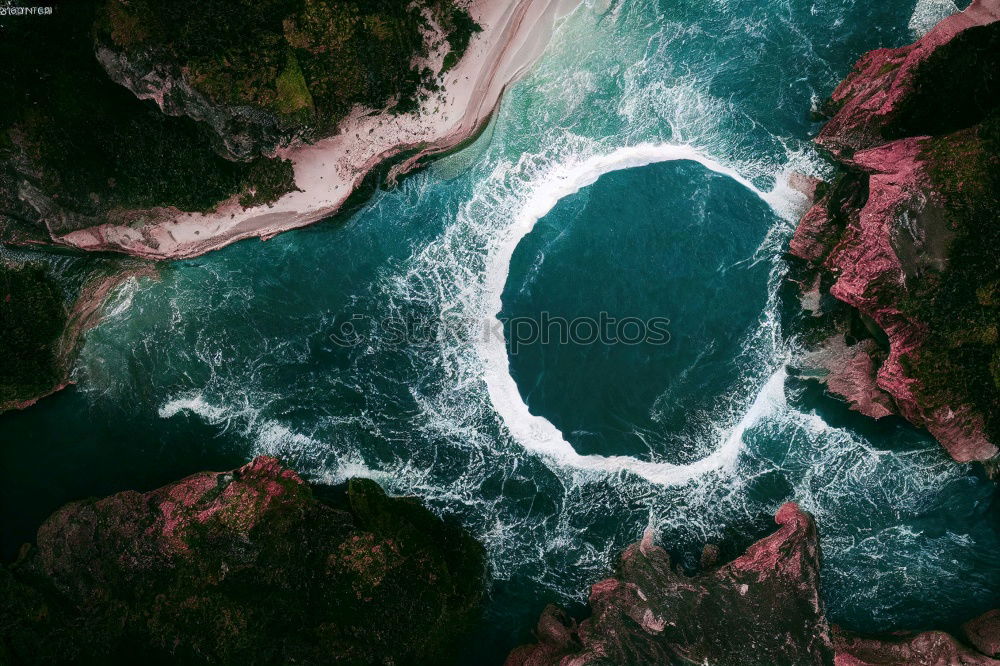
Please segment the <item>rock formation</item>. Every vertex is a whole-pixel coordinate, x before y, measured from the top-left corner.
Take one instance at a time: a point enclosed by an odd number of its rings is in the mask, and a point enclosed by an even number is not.
[[[151,268],[140,262],[117,262],[114,267],[99,267],[79,286],[57,277],[45,262],[37,262],[0,255],[0,338],[4,355],[0,360],[0,412],[28,407],[41,398],[65,388],[70,382],[70,372],[84,332],[98,321],[104,301],[110,291],[127,278],[155,275]]]
[[[547,607],[538,624],[538,644],[520,647],[509,656],[506,666],[529,666],[602,664],[635,665],[685,663],[709,663],[713,666],[763,664],[832,664],[833,649],[819,593],[820,552],[813,518],[789,502],[777,512],[778,531],[751,546],[744,555],[727,564],[690,577],[673,568],[668,552],[653,544],[652,534],[648,532],[640,543],[630,546],[621,557],[615,576],[592,586],[590,598],[591,616],[578,625],[554,606]]]
[[[847,400],[852,407],[876,419],[894,413],[930,431],[957,461],[988,460],[1000,451],[1000,104],[1000,1],[975,0],[966,11],[946,18],[915,44],[895,49],[879,49],[863,56],[826,105],[832,116],[815,141],[834,158],[841,172],[830,184],[817,188],[818,200],[802,219],[790,244],[790,253],[804,262],[791,271],[812,317],[806,317],[807,340],[819,350],[803,364],[827,384],[828,391]]]
[[[374,481],[352,480],[343,491],[310,485],[272,458],[262,457],[232,472],[197,474],[149,493],[124,492],[102,499],[71,503],[53,514],[39,529],[36,546],[25,546],[15,564],[0,570],[0,663],[9,664],[183,663],[188,664],[436,664],[446,662],[477,611],[483,589],[484,563],[482,548],[460,528],[436,518],[412,498],[388,498]]]
[[[415,169],[425,157],[457,147],[484,126],[504,90],[541,52],[557,11],[566,0],[417,0],[405,3],[356,0],[332,3],[309,0],[179,0],[167,4],[142,0],[76,0],[62,3],[46,20],[5,25],[0,47],[0,96],[12,102],[0,109],[0,242],[56,244],[89,250],[108,250],[155,259],[192,257],[247,237],[265,238],[334,215],[360,190]]]
[[[780,529],[749,547],[743,555],[723,566],[714,566],[715,549],[706,546],[701,572],[690,576],[674,568],[665,550],[653,544],[650,532],[624,552],[613,576],[592,586],[590,597],[591,616],[579,623],[552,604],[543,611],[536,630],[537,643],[516,648],[509,656],[505,666],[644,666],[675,664],[710,664],[714,666],[804,666],[810,664],[844,666],[1000,666],[995,658],[1000,647],[1000,611],[992,611],[964,625],[967,645],[944,632],[900,633],[869,638],[829,626],[819,590],[820,554],[814,520],[792,503],[786,503],[775,515]]]
[[[390,180],[420,165],[420,158],[458,146],[484,125],[504,89],[539,53],[559,2],[555,0],[500,0],[493,2],[430,0],[402,3],[359,0],[331,3],[308,0],[182,0],[166,3],[137,0],[72,0],[58,3],[43,20],[5,21],[0,27],[0,155],[0,243],[13,246],[59,245],[159,259],[194,256],[246,237],[265,237],[330,216],[385,175],[375,168],[395,161]],[[5,356],[0,366],[0,410],[25,406],[65,385],[84,323],[90,322],[116,278],[107,276],[76,297],[41,269],[19,270],[5,260],[1,267]],[[24,284],[30,273],[38,288]]]
[[[1000,609],[993,609],[964,624],[961,630],[965,643],[942,631],[900,632],[879,637],[866,637],[834,627],[832,632],[836,655],[835,666],[996,666],[1000,657]]]
[[[96,57],[112,79],[143,99],[152,99],[163,112],[176,116],[187,116],[207,125],[218,139],[217,147],[228,159],[241,160],[268,155],[298,139],[312,140],[331,133],[356,104],[372,109],[393,108],[403,110],[417,108],[419,95],[437,90],[437,72],[428,67],[431,48],[445,48],[451,65],[462,58],[473,34],[480,30],[463,5],[447,0],[419,0],[409,3],[386,3],[358,0],[329,3],[312,0],[228,0],[177,0],[167,4],[145,0],[107,0],[99,4],[96,20]]]

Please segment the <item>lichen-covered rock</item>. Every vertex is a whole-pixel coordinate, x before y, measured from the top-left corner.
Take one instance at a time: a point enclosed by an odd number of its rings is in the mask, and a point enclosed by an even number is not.
[[[833,650],[819,593],[820,555],[815,525],[811,517],[789,502],[775,515],[779,530],[751,546],[742,557],[690,577],[674,569],[667,551],[653,544],[650,533],[623,553],[615,576],[592,586],[590,598],[591,616],[578,625],[563,612],[551,605],[544,611],[537,629],[538,644],[519,647],[507,658],[507,666],[533,666],[603,664],[626,666],[683,663],[723,666],[832,664]]]
[[[827,343],[843,339],[836,327],[819,346],[829,377],[829,392],[845,398],[854,408],[875,418],[897,412],[916,425],[927,428],[957,461],[988,460],[1000,452],[1000,297],[1000,164],[1000,1],[976,0],[966,11],[947,18],[915,44],[898,49],[881,49],[865,55],[834,93],[831,105],[836,111],[816,140],[834,156],[842,170],[801,221],[790,244],[791,254],[805,261],[813,276],[797,276],[801,285],[822,284],[829,294],[856,311],[869,328],[868,339],[844,349]]]
[[[0,570],[0,643],[13,664],[138,663],[284,664],[435,664],[447,661],[464,629],[476,615],[483,588],[484,564],[482,548],[461,529],[435,517],[413,499],[387,497],[373,481],[353,480],[344,491],[309,486],[294,472],[265,456],[231,472],[197,474],[149,493],[125,492],[106,498],[72,503],[55,512],[38,531],[37,545],[24,550],[16,563]]]

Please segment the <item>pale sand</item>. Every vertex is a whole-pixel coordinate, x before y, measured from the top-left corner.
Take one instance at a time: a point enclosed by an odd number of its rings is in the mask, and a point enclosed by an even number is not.
[[[531,68],[549,40],[555,19],[576,5],[576,0],[474,0],[468,10],[484,30],[474,36],[464,57],[444,77],[443,92],[432,95],[415,114],[397,115],[358,108],[342,123],[338,134],[310,145],[291,147],[278,153],[293,162],[296,185],[302,191],[290,192],[271,205],[244,209],[232,199],[210,214],[186,213],[171,208],[143,211],[126,224],[108,223],[55,237],[58,242],[88,250],[112,250],[155,259],[190,258],[252,236],[266,239],[287,230],[305,226],[336,213],[369,172],[385,160],[416,149],[416,154],[391,168],[389,181],[416,167],[421,159],[454,147],[473,135],[489,118],[499,102],[504,88]],[[440,64],[446,50],[443,46],[431,54],[430,61]]]

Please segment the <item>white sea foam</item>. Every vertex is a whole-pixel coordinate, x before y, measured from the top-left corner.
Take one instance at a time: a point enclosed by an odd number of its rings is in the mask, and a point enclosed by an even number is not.
[[[954,0],[918,0],[908,23],[908,27],[915,38],[921,37],[927,33],[941,20],[960,11]]]
[[[262,417],[260,406],[253,406],[246,402],[241,406],[225,406],[214,404],[205,399],[203,392],[199,391],[176,396],[162,405],[157,412],[160,418],[168,419],[184,412],[194,414],[207,423],[223,427],[224,429],[235,428],[253,442],[252,455],[268,455],[287,460],[294,460],[305,454],[309,454],[322,448],[321,444],[308,436],[298,433],[276,420]]]
[[[680,22],[646,29],[650,3],[615,3],[599,24],[580,12],[557,33],[551,54],[512,93],[475,150],[448,157],[394,191],[381,195],[341,233],[402,238],[411,245],[372,274],[362,261],[357,284],[375,279],[374,295],[363,291],[351,306],[378,317],[429,314],[482,324],[498,313],[514,247],[558,201],[611,171],[671,160],[689,160],[735,181],[766,202],[781,217],[749,260],[770,266],[767,306],[733,366],[737,388],[681,436],[703,456],[687,466],[631,458],[579,455],[548,420],[531,415],[513,380],[502,340],[470,344],[476,334],[427,348],[401,350],[375,338],[347,362],[298,382],[275,379],[273,370],[310,362],[314,339],[275,338],[263,327],[253,353],[205,323],[213,317],[255,317],[254,295],[242,273],[222,270],[209,281],[190,278],[161,341],[182,373],[170,373],[160,417],[191,413],[247,440],[249,452],[277,454],[314,479],[335,483],[357,476],[375,478],[394,494],[418,494],[436,511],[461,513],[463,522],[485,545],[495,579],[531,580],[558,599],[583,594],[587,584],[605,574],[610,560],[649,523],[677,545],[718,539],[728,527],[752,522],[792,497],[818,516],[827,553],[827,568],[849,579],[839,588],[850,589],[877,567],[837,558],[837,552],[892,553],[905,567],[914,557],[893,552],[889,529],[882,544],[879,530],[923,511],[927,500],[963,474],[934,449],[885,451],[871,445],[864,437],[785,403],[785,363],[795,352],[781,334],[777,293],[782,274],[780,257],[804,197],[790,188],[782,172],[815,173],[818,165],[806,142],[770,134],[739,98],[711,83],[719,61],[709,49],[702,61],[670,53],[685,40],[706,39],[699,25]],[[879,536],[850,548],[861,524],[880,511],[899,513],[872,518],[870,533]],[[443,223],[420,236],[412,220],[436,217]],[[620,21],[625,28],[609,50],[607,31]],[[228,291],[225,298],[205,298],[217,284]],[[127,313],[110,325],[129,332]],[[197,337],[197,344],[167,343]],[[197,389],[176,394],[178,384]]]
[[[158,411],[160,418],[171,418],[182,412],[189,412],[198,416],[207,422],[214,425],[224,424],[230,421],[232,414],[227,408],[214,405],[206,401],[199,391],[174,398],[163,404]]]
[[[617,473],[626,470],[660,485],[681,485],[711,471],[732,469],[748,428],[783,402],[784,369],[779,369],[758,389],[757,396],[745,414],[720,440],[714,451],[698,461],[683,465],[644,461],[628,456],[579,455],[555,426],[544,417],[531,414],[509,370],[509,362],[503,341],[492,338],[477,345],[485,369],[484,377],[490,398],[512,436],[529,452],[540,455],[560,466],[607,473]],[[748,189],[779,212],[787,207],[787,191],[763,192],[736,171],[684,144],[644,144],[619,149],[607,154],[553,167],[533,184],[525,202],[504,235],[495,246],[487,263],[484,302],[490,313],[498,313],[502,309],[501,296],[508,277],[511,257],[520,240],[562,199],[597,181],[600,177],[610,172],[662,162],[684,160],[698,163],[709,170],[726,176]]]
[[[139,279],[131,276],[115,289],[109,301],[105,306],[103,313],[103,317],[107,319],[119,317],[128,312],[131,308],[135,296],[138,292],[140,287]]]

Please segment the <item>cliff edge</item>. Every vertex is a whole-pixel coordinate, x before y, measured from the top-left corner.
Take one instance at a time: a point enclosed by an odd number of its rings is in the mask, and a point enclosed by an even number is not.
[[[0,55],[7,65],[0,74],[0,94],[13,101],[0,110],[0,241],[24,244],[51,244],[158,259],[191,258],[247,237],[265,238],[330,217],[377,178],[391,183],[430,156],[455,148],[486,124],[506,87],[526,71],[545,47],[556,15],[570,0],[418,0],[408,3],[350,0],[331,4],[314,0],[179,0],[170,4],[136,0],[77,0],[59,2],[45,21],[0,21]]]
[[[791,271],[810,316],[804,317],[805,339],[816,351],[805,363],[808,375],[826,382],[828,391],[846,400],[855,409],[876,419],[895,413],[928,430],[957,461],[987,461],[998,455],[1000,440],[1000,1],[976,0],[965,11],[946,18],[915,44],[895,49],[878,49],[862,57],[825,106],[831,116],[815,142],[832,157],[839,170],[836,179],[817,188],[818,200],[798,224],[789,250],[801,262]]]

